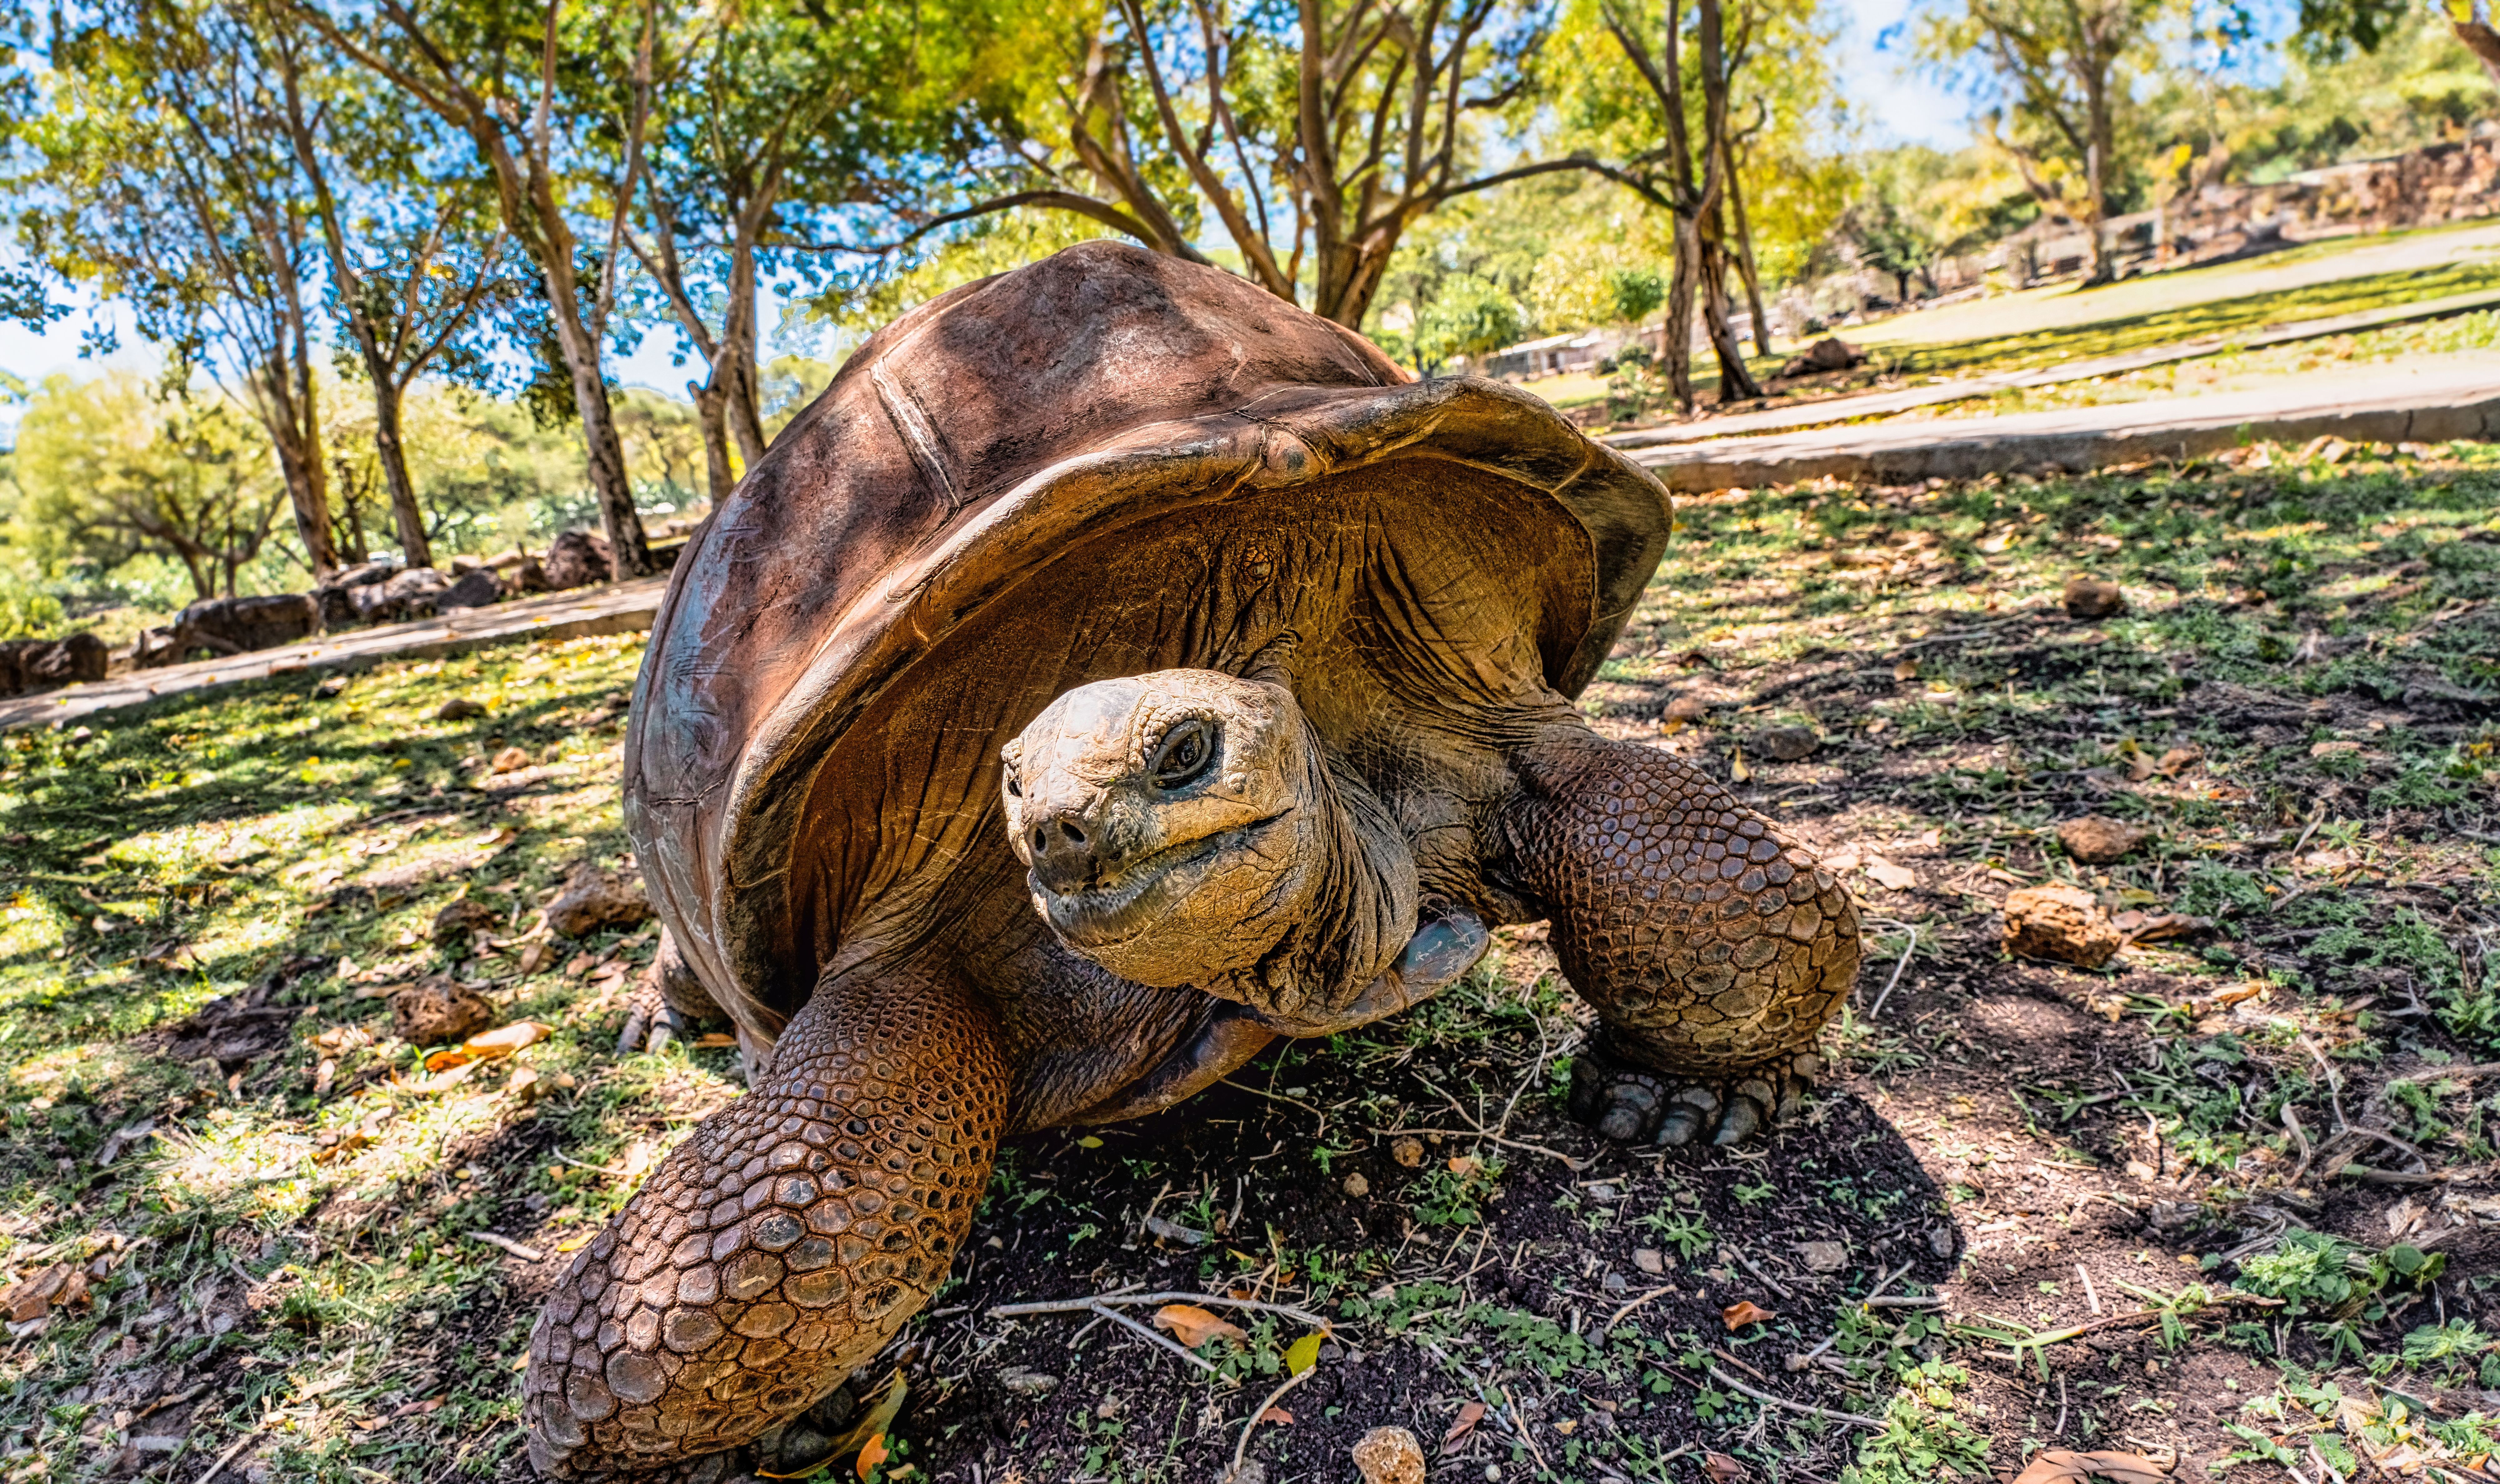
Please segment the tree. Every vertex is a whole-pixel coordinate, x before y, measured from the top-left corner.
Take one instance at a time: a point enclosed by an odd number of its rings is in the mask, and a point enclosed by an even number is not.
[[[1086,25],[1019,106],[996,121],[991,177],[1015,187],[932,218],[921,230],[1022,205],[1077,213],[1172,257],[1211,262],[1197,239],[1209,214],[1236,247],[1242,273],[1275,295],[1350,328],[1361,326],[1403,235],[1428,214],[1470,193],[1541,174],[1589,168],[1585,159],[1546,159],[1477,173],[1478,137],[1534,98],[1533,60],[1551,26],[1546,9],[1517,0],[1435,0],[1415,12],[1381,0],[1298,0],[1291,13],[1215,0],[1159,4],[1118,0],[1100,25]]]
[[[278,129],[276,88],[265,37],[247,16],[221,5],[182,0],[137,0],[128,7],[95,14],[81,28],[51,33],[47,110],[20,120],[20,242],[62,276],[128,300],[140,332],[169,347],[168,385],[183,386],[192,369],[206,369],[251,408],[270,437],[309,564],[317,578],[338,568],[312,366],[318,352],[306,310],[313,257],[293,162],[266,145]]]
[[[2415,12],[2415,0],[2300,0],[2297,45],[2312,60],[2332,61],[2353,50],[2374,54],[2387,37],[2401,30],[2406,17]],[[2479,61],[2495,87],[2500,87],[2500,31],[2494,28],[2486,0],[2440,0],[2430,9],[2449,24],[2451,34]]]
[[[411,475],[404,440],[403,408],[411,385],[429,371],[449,370],[475,377],[482,372],[483,358],[459,342],[487,302],[509,292],[502,272],[507,234],[492,228],[491,193],[476,180],[428,169],[432,131],[411,125],[386,94],[379,96],[312,49],[288,12],[272,16],[269,51],[279,70],[282,121],[322,234],[334,314],[349,333],[373,394],[375,454],[404,562],[412,568],[434,565],[426,518]],[[345,522],[362,557],[362,519],[351,503]]]
[[[517,0],[376,0],[371,10],[333,16],[302,0],[288,0],[330,43],[467,137],[493,179],[502,225],[538,267],[546,311],[581,431],[589,481],[619,578],[644,575],[654,569],[634,498],[605,375],[605,346],[628,252],[624,239],[645,165],[643,149],[653,103],[652,60],[661,22],[655,0],[610,10],[595,0],[550,0],[543,9]],[[576,218],[600,224],[605,242],[586,253],[576,231]]]
[[[28,505],[22,513],[52,560],[80,560],[108,570],[142,553],[163,554],[182,563],[198,598],[236,594],[238,570],[258,557],[284,500],[284,483],[273,477],[268,455],[224,403],[197,404],[159,396],[144,377],[115,371],[82,384],[59,374],[47,380],[30,401],[19,427],[15,464]]]
[[[1457,274],[1442,282],[1436,295],[1417,317],[1412,336],[1413,353],[1419,370],[1429,374],[1456,356],[1478,357],[1520,339],[1523,321],[1518,306],[1498,285],[1467,274]]]
[[[984,48],[989,23],[975,3],[934,7],[887,0],[859,0],[829,24],[817,0],[757,0],[728,17],[708,18],[670,44],[658,65],[665,113],[654,126],[644,189],[652,230],[625,240],[704,365],[704,377],[687,384],[700,417],[711,499],[725,500],[735,482],[730,447],[746,468],[761,459],[767,441],[757,373],[759,271],[766,259],[806,262],[810,254],[853,250],[833,232],[844,208],[919,198],[924,184],[915,177]]]
[[[1942,0],[1924,17],[1916,41],[1920,54],[1977,93],[2005,100],[1986,120],[1990,141],[2013,157],[2041,206],[2082,221],[2089,237],[2088,284],[2107,282],[2116,274],[2102,232],[2118,173],[2118,113],[2128,102],[2130,81],[2124,64],[2143,46],[2161,0]]]

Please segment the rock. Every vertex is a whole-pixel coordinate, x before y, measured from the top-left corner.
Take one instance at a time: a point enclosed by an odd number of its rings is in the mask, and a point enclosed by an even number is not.
[[[1635,1267],[1644,1274],[1655,1275],[1662,1274],[1666,1270],[1666,1258],[1661,1249],[1640,1248],[1633,1251],[1631,1255]]]
[[[469,698],[455,696],[444,701],[434,714],[436,721],[456,722],[477,718],[487,714],[487,708],[482,704]]]
[[[637,924],[652,916],[652,910],[639,885],[622,882],[600,870],[595,864],[586,862],[576,869],[545,911],[550,930],[563,937],[580,938],[605,926]]]
[[[488,606],[501,601],[506,595],[503,582],[491,569],[477,567],[462,574],[435,598],[434,607],[437,613]]]
[[[134,652],[134,665],[143,668],[181,662],[202,648],[216,657],[231,656],[302,640],[322,631],[320,609],[310,594],[293,594],[263,597],[201,599],[182,608],[170,629],[148,631]]]
[[[1043,1371],[1019,1367],[1001,1371],[999,1378],[1001,1386],[1012,1395],[1028,1398],[1037,1398],[1049,1395],[1059,1387],[1059,1377]]]
[[[1775,380],[1852,369],[1863,363],[1865,357],[1860,349],[1835,338],[1825,338],[1783,365],[1775,374]]]
[[[352,596],[353,591],[386,582],[397,569],[392,564],[373,562],[341,570],[327,583],[315,588],[311,596],[319,609],[325,627],[339,628],[351,626],[362,621]]]
[[[1359,1172],[1349,1173],[1341,1184],[1346,1195],[1357,1198],[1366,1197],[1369,1192],[1369,1184],[1366,1177]]]
[[[2137,849],[2149,836],[2145,829],[2098,815],[2089,815],[2062,823],[2056,829],[2057,839],[2071,857],[2089,864],[2107,864],[2120,860]]]
[[[1838,1273],[1847,1265],[1847,1248],[1844,1242],[1830,1241],[1816,1241],[1793,1244],[1809,1271],[1819,1274]]]
[[[1761,756],[1778,761],[1789,762],[1802,760],[1819,749],[1822,740],[1811,728],[1803,726],[1783,726],[1764,729],[1755,735],[1755,750]]]
[[[1674,696],[1663,711],[1661,721],[1671,723],[1696,723],[1708,717],[1711,709],[1711,701],[1690,692]]]
[[[1420,1443],[1410,1431],[1397,1427],[1382,1427],[1371,1430],[1354,1447],[1351,1455],[1365,1484],[1426,1484],[1426,1466]]]
[[[604,537],[580,530],[569,530],[559,534],[551,544],[542,564],[544,584],[549,591],[563,591],[610,580],[614,568],[610,547]]]
[[[495,1024],[497,1009],[478,993],[447,979],[437,977],[423,980],[394,994],[389,1001],[397,1035],[411,1046],[419,1047],[457,1044]]]
[[[2127,605],[2120,585],[2078,574],[2070,578],[2063,589],[2063,604],[2070,617],[2087,620],[2107,618],[2125,612]]]
[[[81,632],[59,640],[17,640],[0,644],[0,695],[50,688],[73,683],[102,681],[106,675],[110,653],[104,642],[91,633]]]
[[[348,589],[348,599],[360,621],[370,624],[384,624],[432,616],[451,583],[439,571],[428,566],[401,571],[381,582]]]
[[[1420,1140],[1412,1136],[1402,1136],[1394,1140],[1391,1146],[1392,1155],[1398,1164],[1406,1168],[1418,1168],[1424,1161],[1424,1145]]]
[[[521,748],[515,746],[505,748],[494,756],[489,765],[489,772],[500,775],[513,772],[529,767],[534,760],[528,752]]]
[[[501,923],[502,918],[493,908],[474,899],[462,898],[447,905],[438,912],[432,923],[432,938],[439,946],[464,943],[471,934],[480,929],[491,929]]]
[[[2104,965],[2122,946],[2122,936],[2090,892],[2061,882],[2014,890],[2006,899],[2004,947],[2008,952],[2021,956],[2059,960],[2093,969]]]

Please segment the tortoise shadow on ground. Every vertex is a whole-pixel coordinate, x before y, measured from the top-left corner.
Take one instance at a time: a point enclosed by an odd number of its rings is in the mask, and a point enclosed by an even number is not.
[[[1280,1404],[1294,1419],[1259,1427],[1247,1451],[1270,1479],[1341,1476],[1352,1445],[1373,1427],[1407,1427],[1442,1468],[1546,1464],[1567,1478],[1663,1477],[1650,1467],[1686,1444],[1789,1460],[1829,1477],[1852,1462],[1856,1434],[1808,1413],[1762,1408],[1728,1382],[1836,1411],[1883,1413],[1890,1385],[1849,1393],[1821,1362],[1790,1373],[1787,1357],[1816,1350],[1881,1281],[1896,1296],[1944,1279],[1962,1247],[1947,1200],[1898,1133],[1846,1081],[1758,1145],[1731,1150],[1663,1150],[1610,1145],[1561,1110],[1559,1057],[1511,1036],[1418,1043],[1391,1021],[1377,1040],[1284,1046],[1190,1104],[1128,1125],[1044,1132],[1011,1142],[948,1288],[912,1331],[936,1392],[919,1392],[899,1430],[937,1479],[1222,1478],[1259,1401],[1289,1376],[1279,1354],[1308,1328],[1290,1318],[1231,1310],[1248,1332],[1213,1375],[1086,1311],[991,1318],[992,1306],[1135,1291],[1254,1295],[1315,1311],[1333,1322],[1315,1368]],[[1887,1346],[1894,1326],[1859,1324],[1840,1341],[1850,1353]],[[1772,1312],[1767,1321],[1730,1326],[1726,1310],[1743,1302]]]

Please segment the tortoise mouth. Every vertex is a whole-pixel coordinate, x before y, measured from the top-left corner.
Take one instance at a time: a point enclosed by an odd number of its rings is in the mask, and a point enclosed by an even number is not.
[[[1147,935],[1165,920],[1234,853],[1255,849],[1260,838],[1293,813],[1290,807],[1274,815],[1162,850],[1129,864],[1112,878],[1073,891],[1052,891],[1029,872],[1028,886],[1047,921],[1066,945],[1082,952],[1114,950]]]

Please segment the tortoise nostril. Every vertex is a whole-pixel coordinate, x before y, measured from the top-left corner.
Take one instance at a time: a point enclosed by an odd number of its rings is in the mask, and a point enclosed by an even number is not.
[[[1043,854],[1047,848],[1047,837],[1044,830],[1037,825],[1032,832],[1031,840],[1034,852],[1037,855]]]
[[[1086,834],[1073,823],[1063,820],[1058,824],[1059,829],[1068,842],[1075,846],[1082,847],[1086,842]]]

